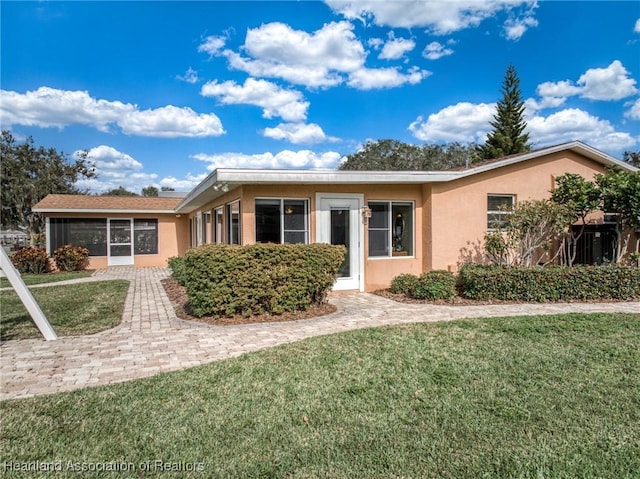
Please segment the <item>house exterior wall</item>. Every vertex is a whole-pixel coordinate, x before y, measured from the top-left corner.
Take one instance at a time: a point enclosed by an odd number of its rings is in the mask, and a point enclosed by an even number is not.
[[[473,251],[476,246],[480,248],[487,229],[487,195],[492,194],[514,194],[517,201],[549,198],[555,178],[566,173],[577,173],[589,180],[593,180],[594,175],[605,171],[601,165],[582,156],[569,151],[565,151],[524,162],[515,164],[446,183],[435,183],[424,186],[425,201],[425,270],[440,269],[457,270],[462,259],[463,247]]]
[[[157,266],[166,267],[168,258],[184,254],[188,248],[188,220],[186,215],[165,214],[151,213],[137,214],[119,213],[115,214],[95,213],[46,213],[47,218],[88,218],[123,219],[158,219],[158,254],[134,255],[134,267],[152,267]],[[103,269],[108,267],[106,256],[91,256],[89,260],[88,269]]]
[[[370,201],[389,201],[412,202],[414,206],[414,255],[410,257],[368,258],[368,232],[366,224],[364,228],[364,237],[360,239],[363,251],[364,271],[364,289],[370,291],[388,287],[392,278],[402,273],[411,273],[419,275],[422,271],[423,257],[423,239],[421,235],[423,228],[423,206],[422,189],[420,185],[368,185],[364,184],[348,185],[279,185],[244,185],[203,206],[198,211],[203,212],[210,211],[240,199],[241,205],[242,228],[241,237],[242,244],[254,244],[256,240],[255,225],[255,200],[261,198],[307,199],[309,203],[310,216],[309,221],[309,234],[310,242],[315,242],[317,231],[316,194],[320,193],[341,194],[363,194],[365,205]],[[192,219],[196,217],[197,211],[188,215]]]

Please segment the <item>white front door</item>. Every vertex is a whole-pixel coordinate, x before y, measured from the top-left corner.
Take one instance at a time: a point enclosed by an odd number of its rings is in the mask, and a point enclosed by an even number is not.
[[[108,236],[109,240],[108,249],[108,266],[129,265],[134,265],[133,252],[133,219],[108,219]]]
[[[360,216],[360,210],[363,200],[363,195],[335,194],[327,194],[319,193],[316,197],[317,217],[316,240],[320,243],[326,243],[336,245],[343,245],[347,248],[346,258],[340,269],[338,278],[334,286],[333,290],[355,290],[364,291],[362,250],[361,239],[363,234]]]

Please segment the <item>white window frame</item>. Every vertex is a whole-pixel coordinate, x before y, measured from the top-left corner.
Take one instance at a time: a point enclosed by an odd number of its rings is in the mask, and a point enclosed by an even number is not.
[[[490,215],[497,215],[504,219],[499,220],[503,222],[510,213],[509,211],[499,210],[489,210],[489,198],[494,197],[507,198],[511,198],[511,208],[514,208],[516,204],[516,194],[498,194],[489,193],[487,196],[487,231],[495,231],[498,229],[491,226],[489,219]],[[496,221],[494,219],[491,223]]]
[[[280,200],[280,244],[284,244],[284,235],[285,231],[296,232],[305,232],[305,242],[296,244],[310,244],[310,198],[282,197],[256,197],[254,200],[254,222],[256,218],[255,211],[256,202],[260,200],[267,200],[269,201]],[[304,231],[300,230],[285,230],[284,223],[284,217],[285,213],[284,208],[284,202],[288,200],[295,201],[305,201],[305,210],[304,217],[305,227]],[[254,242],[257,242],[257,225],[254,226]]]
[[[389,254],[386,256],[370,256],[369,247],[369,225],[367,228],[367,260],[391,260],[413,259],[415,258],[416,242],[416,221],[415,223],[416,214],[415,201],[409,200],[394,200],[372,199],[367,199],[367,205],[369,208],[371,203],[387,203],[389,207],[388,211],[389,219],[388,235],[389,247]],[[411,240],[412,248],[412,255],[393,255],[393,204],[399,205],[397,204],[411,205],[412,223],[412,236]],[[382,230],[377,228],[374,230]]]

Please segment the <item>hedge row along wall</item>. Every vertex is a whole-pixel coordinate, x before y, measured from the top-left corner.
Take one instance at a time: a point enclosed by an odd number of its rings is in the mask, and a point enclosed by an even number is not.
[[[208,244],[189,250],[184,257],[184,270],[181,275],[189,297],[192,312],[196,315],[231,316],[236,314],[249,315],[265,313],[280,314],[287,312],[304,311],[312,305],[324,302],[336,279],[346,251],[344,247],[321,244],[296,245],[259,244],[242,246],[219,244]]]
[[[610,266],[584,266],[535,268],[491,266],[466,266],[460,272],[460,280],[462,292],[465,297],[478,300],[507,300],[529,302],[540,302],[562,300],[583,300],[630,299],[640,297],[640,268],[626,266],[612,265]]]

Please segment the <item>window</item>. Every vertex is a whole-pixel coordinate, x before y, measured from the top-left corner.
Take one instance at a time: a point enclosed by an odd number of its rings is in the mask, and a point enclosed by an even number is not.
[[[107,256],[107,223],[106,219],[76,218],[49,218],[50,229],[49,232],[50,236],[49,240],[49,244],[51,252],[60,247],[69,244],[80,246],[87,248],[90,256]]]
[[[413,256],[414,240],[414,224],[413,203],[405,202],[369,202],[368,206],[371,210],[371,217],[368,224],[369,244],[369,257],[400,257]]]
[[[203,221],[202,228],[203,226],[202,237],[204,243],[212,243],[211,226],[211,221],[212,215],[210,211],[203,213]]]
[[[134,255],[158,254],[158,219],[134,219]]]
[[[305,199],[256,199],[255,205],[256,235],[256,242],[267,243],[308,243],[308,220],[309,202]]]
[[[488,230],[502,228],[506,225],[506,219],[513,207],[515,202],[515,195],[488,195],[487,200],[487,211],[488,209],[487,226]]]
[[[217,244],[224,242],[224,211],[222,207],[214,209],[215,224],[214,231],[214,242]]]
[[[227,205],[227,224],[228,244],[240,244],[240,202],[238,201]]]

